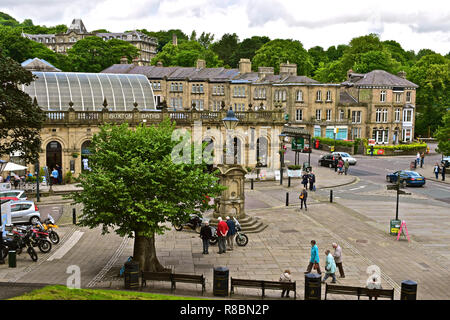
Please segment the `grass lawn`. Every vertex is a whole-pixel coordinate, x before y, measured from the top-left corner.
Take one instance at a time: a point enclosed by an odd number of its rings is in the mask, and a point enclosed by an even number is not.
[[[105,290],[87,289],[70,289],[65,286],[59,285],[49,286],[39,289],[33,291],[17,297],[8,300],[202,300],[197,298],[156,294],[126,291]]]

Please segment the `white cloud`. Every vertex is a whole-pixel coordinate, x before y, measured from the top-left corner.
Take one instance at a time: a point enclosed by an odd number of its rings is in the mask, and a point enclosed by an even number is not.
[[[445,0],[429,0],[425,2],[418,0],[382,0],[372,1],[348,0],[344,2],[331,0],[314,1],[280,0],[130,0],[69,0],[1,0],[0,10],[11,15],[20,21],[30,17],[35,24],[41,24],[49,26],[59,24],[70,24],[73,18],[82,18],[88,30],[103,28],[116,32],[142,28],[155,31],[173,29],[180,29],[189,35],[194,28],[199,33],[205,31],[215,34],[215,39],[220,39],[224,33],[236,33],[241,40],[254,35],[266,35],[272,38],[289,38],[300,40],[306,48],[319,45],[325,48],[331,45],[346,44],[354,37],[372,33],[379,33],[382,40],[394,40],[400,43],[404,49],[417,51],[423,48],[428,48],[444,54],[450,52],[450,7]]]

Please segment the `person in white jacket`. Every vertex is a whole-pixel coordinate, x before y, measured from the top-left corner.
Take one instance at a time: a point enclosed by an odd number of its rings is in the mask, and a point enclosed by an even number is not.
[[[340,278],[345,278],[345,276],[342,264],[342,249],[338,244],[334,243],[333,242],[332,246],[335,250],[334,254],[333,255],[337,268],[338,267],[340,275]]]
[[[291,282],[291,274],[290,270],[285,270],[280,276],[280,282]],[[290,290],[284,289],[283,291],[282,289],[281,297],[283,298],[286,293],[286,297],[289,298],[289,294]]]

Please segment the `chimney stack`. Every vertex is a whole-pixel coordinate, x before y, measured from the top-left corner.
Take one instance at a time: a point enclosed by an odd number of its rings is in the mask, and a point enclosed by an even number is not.
[[[206,61],[202,59],[198,59],[196,64],[196,68],[199,69],[207,68],[206,67]]]
[[[128,64],[128,60],[126,56],[122,56],[120,60],[120,64]]]
[[[133,57],[132,63],[133,61],[133,65],[138,66],[139,64],[139,59],[140,58],[136,57],[134,59]]]
[[[156,65],[158,67],[163,67],[163,62],[162,61],[158,61]]]
[[[289,75],[297,76],[297,65],[295,64],[290,64],[288,60],[287,63],[281,63],[280,66],[280,75]]]
[[[406,79],[406,72],[404,71],[399,71],[397,75],[401,78]]]
[[[251,71],[251,63],[250,59],[241,58],[239,62],[239,70],[240,74],[250,73]]]

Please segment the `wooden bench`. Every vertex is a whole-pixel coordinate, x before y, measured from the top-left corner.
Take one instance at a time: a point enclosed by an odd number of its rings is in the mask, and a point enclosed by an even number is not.
[[[147,280],[159,281],[164,281],[171,282],[171,292],[176,288],[176,282],[202,284],[202,295],[205,290],[205,279],[203,275],[179,274],[172,273],[166,272],[149,272],[143,271],[141,274],[142,281],[141,285],[141,289],[145,286]]]
[[[240,287],[255,288],[262,289],[262,298],[265,298],[265,289],[276,290],[290,290],[294,292],[294,299],[296,299],[296,282],[287,282],[273,281],[257,280],[241,279],[231,278],[231,284],[230,297],[234,292],[234,287]]]
[[[388,298],[394,301],[394,289],[371,289],[360,287],[347,286],[333,285],[329,285],[327,282],[325,292],[325,301],[328,294],[333,294],[352,295],[357,296],[359,301],[361,296],[369,297],[370,299],[375,298]]]

